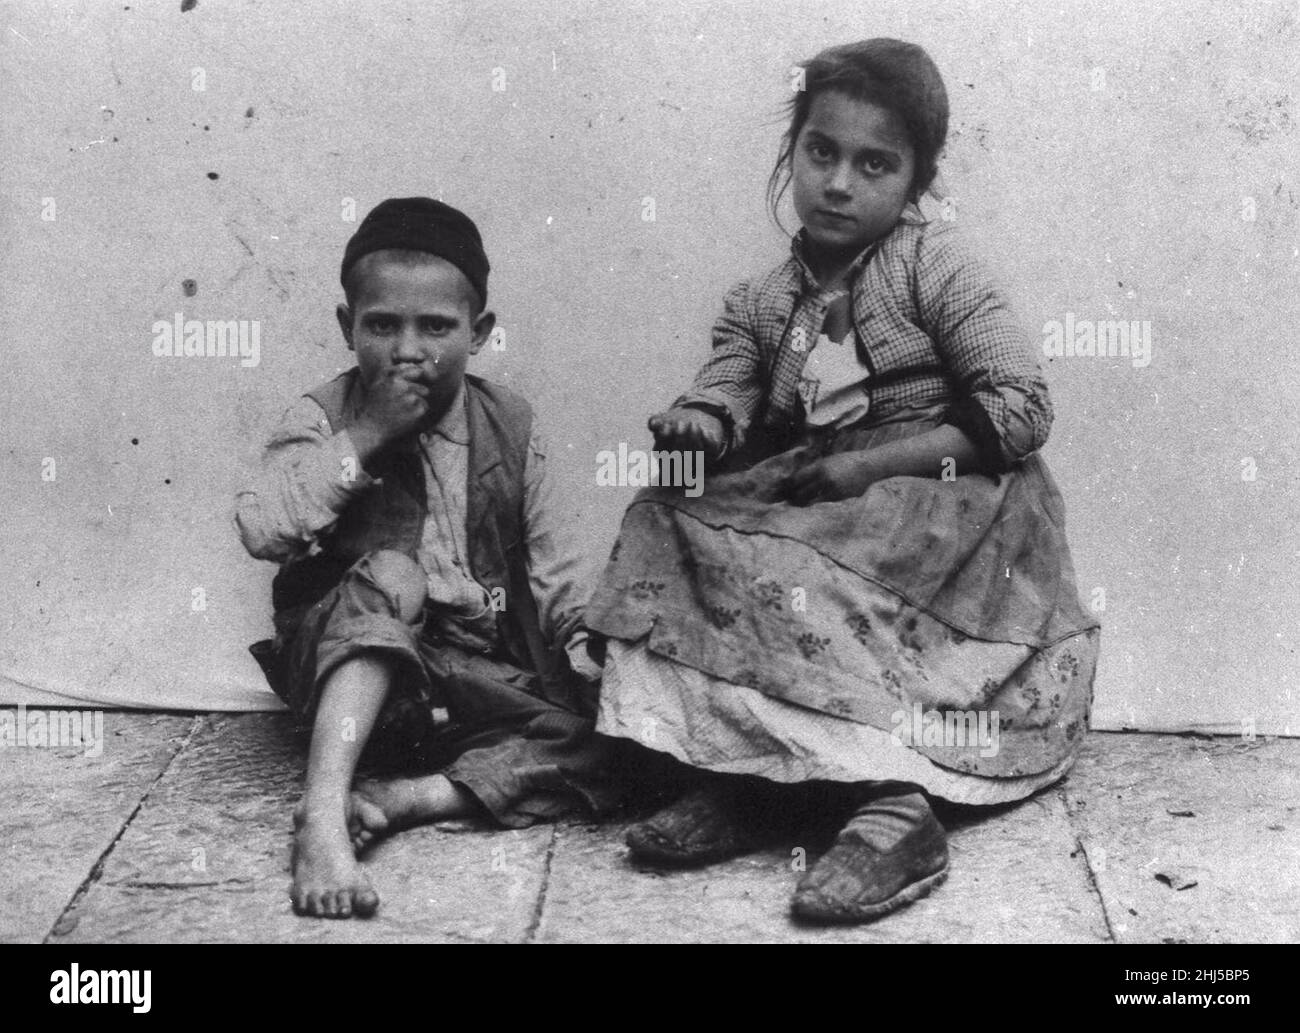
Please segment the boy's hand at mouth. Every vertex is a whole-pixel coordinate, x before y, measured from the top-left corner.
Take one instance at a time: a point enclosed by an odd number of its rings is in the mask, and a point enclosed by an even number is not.
[[[680,407],[671,409],[650,418],[647,424],[655,437],[656,449],[663,450],[704,451],[706,460],[715,460],[722,454],[726,439],[725,426],[719,418],[707,412],[695,408]]]
[[[347,429],[362,464],[394,442],[416,432],[427,419],[429,412],[429,387],[423,380],[423,370],[418,366],[407,364],[384,367],[377,376],[365,384],[364,399],[358,419]]]

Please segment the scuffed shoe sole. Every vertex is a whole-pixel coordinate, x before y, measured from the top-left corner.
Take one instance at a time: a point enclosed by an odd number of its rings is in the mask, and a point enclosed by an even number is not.
[[[662,867],[687,868],[708,865],[753,852],[761,847],[747,842],[712,843],[707,846],[685,847],[664,836],[656,830],[639,825],[628,830],[625,839],[633,861]]]
[[[758,851],[776,838],[776,833],[753,807],[733,791],[721,791],[716,787],[694,791],[652,817],[629,828],[624,838],[634,861],[665,867],[687,868],[711,864]]]
[[[945,881],[950,867],[946,864],[939,871],[908,884],[890,897],[874,904],[846,904],[825,899],[819,891],[797,891],[792,902],[791,910],[794,917],[809,924],[860,924],[873,921],[927,896]]]

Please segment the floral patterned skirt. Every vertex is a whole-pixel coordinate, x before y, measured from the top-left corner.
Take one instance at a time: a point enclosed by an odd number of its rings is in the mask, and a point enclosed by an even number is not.
[[[951,799],[992,802],[1026,795],[1067,771],[1087,726],[1099,638],[1099,626],[1081,607],[1065,538],[1062,500],[1043,460],[1035,454],[999,478],[970,474],[949,480],[895,477],[875,483],[859,498],[795,507],[782,500],[782,484],[791,471],[823,454],[871,447],[930,429],[941,417],[930,409],[912,419],[817,436],[741,472],[713,476],[696,499],[668,487],[643,489],[626,512],[619,537],[587,611],[587,626],[611,639],[598,730],[640,741],[702,768],[761,774],[779,780],[900,778]],[[971,780],[999,785],[976,791]]]

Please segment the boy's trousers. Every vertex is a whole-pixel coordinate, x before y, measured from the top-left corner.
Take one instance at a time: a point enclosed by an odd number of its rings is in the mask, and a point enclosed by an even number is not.
[[[582,809],[599,814],[614,806],[613,741],[594,734],[594,690],[574,695],[592,699],[591,712],[572,712],[540,697],[540,677],[505,661],[487,646],[478,651],[439,639],[430,629],[429,608],[411,624],[401,619],[399,601],[373,576],[370,553],[351,567],[337,586],[304,612],[277,617],[278,649],[270,662],[260,657],[275,691],[289,704],[302,729],[310,732],[320,695],[331,673],[347,660],[366,654],[382,654],[393,662],[394,680],[362,757],[363,765],[436,771],[472,794],[495,821],[506,827],[520,827]]]

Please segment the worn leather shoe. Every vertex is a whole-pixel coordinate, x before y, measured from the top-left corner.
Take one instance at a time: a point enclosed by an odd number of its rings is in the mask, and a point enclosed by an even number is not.
[[[949,859],[945,833],[920,791],[879,797],[857,809],[831,847],[799,881],[791,904],[795,917],[815,923],[859,923],[872,921],[925,896],[944,881],[948,873]]]
[[[663,866],[686,867],[713,863],[760,849],[778,835],[769,817],[736,787],[721,783],[714,783],[692,791],[648,820],[630,827],[626,835],[626,842],[635,860]]]

